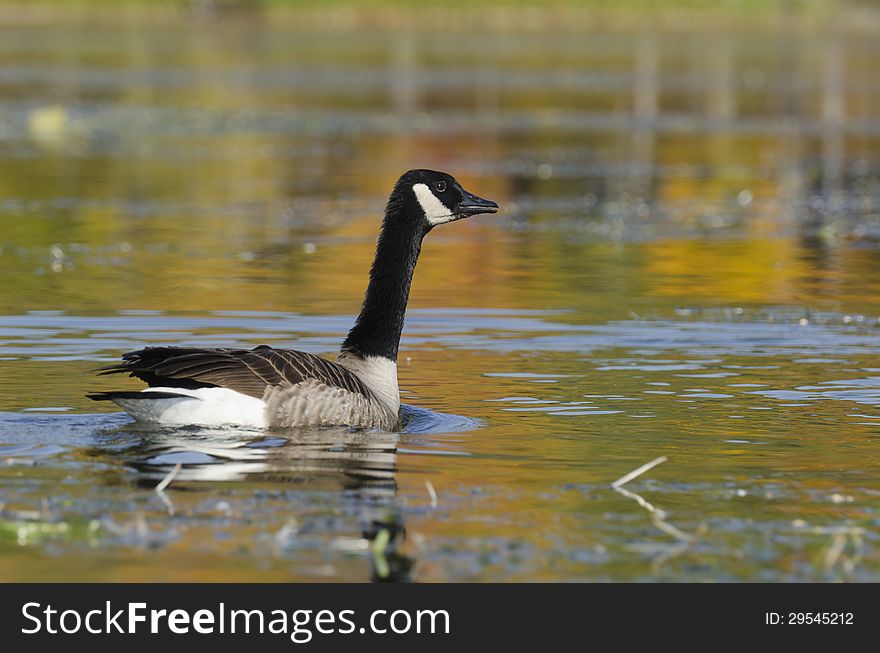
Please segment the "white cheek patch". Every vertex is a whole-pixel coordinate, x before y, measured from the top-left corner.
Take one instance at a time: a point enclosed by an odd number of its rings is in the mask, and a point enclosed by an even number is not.
[[[418,201],[429,223],[433,226],[454,220],[455,218],[452,210],[445,206],[433,193],[426,184],[420,183],[413,185],[413,190]]]

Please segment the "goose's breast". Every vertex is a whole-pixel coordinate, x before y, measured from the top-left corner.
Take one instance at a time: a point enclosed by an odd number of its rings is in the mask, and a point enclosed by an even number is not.
[[[270,426],[285,427],[342,425],[367,428],[393,429],[397,421],[397,415],[375,398],[341,388],[327,385],[319,381],[312,379],[284,388],[269,388],[264,397],[267,421]]]

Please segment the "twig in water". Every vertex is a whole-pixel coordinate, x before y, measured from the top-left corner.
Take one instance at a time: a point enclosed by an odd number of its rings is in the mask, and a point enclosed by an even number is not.
[[[432,484],[429,480],[425,480],[425,486],[429,496],[432,508],[436,508],[438,504],[438,497],[436,492]]]
[[[694,536],[687,534],[666,521],[660,516],[661,510],[652,514],[651,519],[652,523],[660,530],[668,534],[684,543],[689,543],[694,540]]]
[[[649,513],[652,524],[661,531],[673,537],[684,545],[690,544],[695,540],[695,536],[688,534],[669,523],[665,521],[666,513],[652,504],[636,493],[628,490],[622,486],[667,460],[666,456],[661,456],[643,465],[615,481],[611,486],[615,491],[626,497],[635,501]]]
[[[692,543],[698,540],[708,529],[706,525],[701,523],[687,541],[681,540],[673,545],[665,552],[656,558],[652,563],[652,569],[653,573],[659,573],[662,566],[671,560],[687,552],[691,547]]]
[[[164,491],[171,483],[180,471],[182,467],[182,463],[177,463],[161,482],[154,488],[157,495],[166,507],[169,514],[173,516],[175,513],[175,508],[173,503]]]
[[[175,508],[173,503],[169,497],[162,491],[156,490],[157,495],[166,507],[169,515],[172,516],[175,514]]]
[[[833,568],[843,552],[847,542],[848,536],[842,532],[837,532],[832,537],[832,541],[825,553],[824,558],[824,566],[826,570]]]
[[[824,569],[830,571],[839,564],[845,573],[850,574],[861,561],[862,557],[863,541],[861,537],[864,530],[858,527],[839,527],[823,528],[812,528],[814,533],[831,534],[831,541],[821,556]],[[852,554],[846,555],[848,543]]]
[[[643,465],[629,473],[618,479],[611,484],[612,488],[616,489],[622,486],[658,465],[663,463],[668,460],[666,456],[661,456]]]
[[[622,495],[635,501],[642,507],[652,514],[659,514],[660,518],[665,517],[665,513],[661,510],[658,509],[649,502],[639,495],[624,488],[620,487],[614,487],[615,490]]]
[[[160,492],[164,491],[170,484],[174,479],[180,471],[182,467],[182,463],[177,463],[161,482],[156,486],[155,491]]]

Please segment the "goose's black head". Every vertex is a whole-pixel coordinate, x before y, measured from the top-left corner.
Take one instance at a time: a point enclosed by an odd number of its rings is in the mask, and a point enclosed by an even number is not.
[[[408,220],[420,220],[421,232],[426,233],[438,225],[483,213],[495,213],[499,207],[494,201],[483,199],[467,191],[450,174],[424,169],[409,170],[399,178],[391,195],[385,217],[391,217],[395,213]]]
[[[342,353],[352,353],[361,358],[379,357],[396,362],[398,349],[411,282],[420,252],[423,237],[435,226],[481,213],[495,213],[499,207],[495,202],[480,198],[468,192],[451,176],[445,173],[422,169],[408,171],[397,181],[388,202],[373,264],[370,271],[370,280],[360,314],[342,346]]]

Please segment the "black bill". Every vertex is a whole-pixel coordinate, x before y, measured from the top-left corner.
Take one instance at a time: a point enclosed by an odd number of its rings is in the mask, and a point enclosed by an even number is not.
[[[496,213],[499,207],[496,202],[478,197],[461,188],[462,195],[462,199],[457,208],[457,214],[461,217],[466,217],[479,214],[488,213]]]

